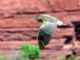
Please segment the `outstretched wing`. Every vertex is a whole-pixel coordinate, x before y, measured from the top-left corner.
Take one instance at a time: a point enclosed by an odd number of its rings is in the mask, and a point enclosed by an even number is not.
[[[40,41],[45,45],[47,45],[49,42],[51,38],[51,35],[50,34],[46,34],[44,31],[40,30],[39,31],[38,40]]]

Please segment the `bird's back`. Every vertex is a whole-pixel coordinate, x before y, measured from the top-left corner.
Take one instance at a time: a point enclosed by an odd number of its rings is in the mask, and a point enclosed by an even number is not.
[[[41,30],[48,34],[49,34],[55,31],[57,27],[57,24],[55,23],[46,21],[46,22],[43,23],[40,27]]]

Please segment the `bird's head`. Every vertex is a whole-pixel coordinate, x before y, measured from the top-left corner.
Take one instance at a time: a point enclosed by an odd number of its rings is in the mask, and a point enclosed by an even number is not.
[[[43,23],[43,20],[41,15],[37,16],[31,20]]]
[[[33,20],[40,22],[47,21],[53,21],[57,19],[49,15],[43,14],[41,15],[40,15],[34,18]]]
[[[34,18],[33,20],[37,21],[42,23],[46,21],[53,22],[54,22],[58,25],[62,25],[63,23],[64,22],[60,21],[56,18],[50,15],[45,14],[41,14],[43,15],[40,15]]]

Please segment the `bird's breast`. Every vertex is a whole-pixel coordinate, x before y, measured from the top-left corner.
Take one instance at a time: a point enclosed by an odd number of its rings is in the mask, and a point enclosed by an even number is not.
[[[49,23],[47,24],[42,24],[40,28],[40,29],[44,31],[45,33],[50,34],[56,30],[57,26],[57,25],[53,23]]]

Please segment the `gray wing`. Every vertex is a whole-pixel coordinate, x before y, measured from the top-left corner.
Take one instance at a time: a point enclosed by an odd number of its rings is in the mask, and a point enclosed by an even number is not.
[[[39,32],[38,39],[40,41],[45,45],[47,45],[51,39],[51,35],[50,34],[46,34],[44,31],[40,30]]]

